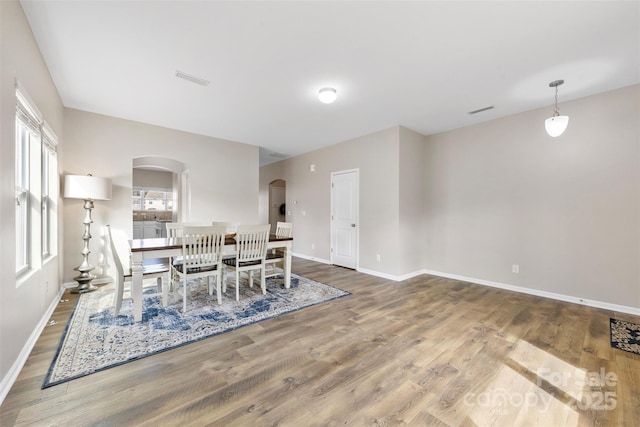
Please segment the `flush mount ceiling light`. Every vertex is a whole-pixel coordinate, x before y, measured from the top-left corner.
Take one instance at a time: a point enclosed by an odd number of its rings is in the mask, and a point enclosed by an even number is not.
[[[328,104],[332,103],[336,100],[337,96],[337,92],[335,88],[327,87],[320,89],[318,95],[320,101],[326,104]]]
[[[560,115],[557,103],[558,95],[558,86],[563,84],[565,80],[557,80],[549,83],[549,87],[555,87],[555,103],[553,115],[549,118],[545,120],[545,128],[547,132],[550,136],[555,137],[562,135],[566,129],[569,121],[569,117]]]

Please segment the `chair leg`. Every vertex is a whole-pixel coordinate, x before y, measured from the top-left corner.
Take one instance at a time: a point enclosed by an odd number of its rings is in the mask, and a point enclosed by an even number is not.
[[[168,296],[169,288],[171,285],[171,273],[164,278],[164,280],[160,277],[160,281],[162,289],[162,299],[163,307],[167,307],[168,305]]]
[[[185,313],[187,308],[187,277],[186,274],[183,280],[183,313]]]
[[[118,316],[121,308],[123,296],[123,293],[124,281],[117,280],[116,283],[116,291],[114,295],[114,317]]]
[[[222,276],[221,274],[217,274],[216,277],[216,287],[217,301],[220,306],[222,303],[221,286]]]
[[[252,288],[253,286],[253,270],[249,270],[249,287]]]
[[[227,279],[226,273],[227,267],[225,267],[222,274],[222,292],[225,293],[226,293],[227,288],[226,277]]]
[[[261,268],[261,287],[263,295],[266,295],[266,276],[265,278],[266,272],[265,268],[264,263]]]
[[[236,271],[236,301],[239,301],[239,277],[240,273],[237,269]]]

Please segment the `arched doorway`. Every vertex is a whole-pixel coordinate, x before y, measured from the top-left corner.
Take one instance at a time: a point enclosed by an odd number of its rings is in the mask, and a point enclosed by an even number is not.
[[[269,185],[269,223],[270,223],[272,232],[275,232],[277,222],[281,221],[282,222],[286,221],[286,181],[280,179],[272,181]]]
[[[135,195],[137,189],[144,187],[166,192],[169,199],[167,201],[168,211],[157,213],[161,216],[154,218],[169,222],[184,222],[188,220],[190,207],[190,190],[189,171],[184,163],[173,159],[153,156],[133,158],[132,167],[132,175],[133,179],[132,186]],[[136,227],[141,225],[136,224],[136,212],[134,206],[134,239],[136,234]],[[141,211],[143,215],[148,216],[149,212]],[[138,218],[145,221],[153,218]],[[154,180],[159,183],[154,185]],[[136,183],[136,179],[142,181]]]

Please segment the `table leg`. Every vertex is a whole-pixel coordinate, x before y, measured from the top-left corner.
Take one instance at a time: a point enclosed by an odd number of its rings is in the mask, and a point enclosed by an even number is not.
[[[134,321],[139,323],[142,319],[142,289],[143,285],[142,264],[142,253],[132,253],[132,260],[131,264],[132,276],[131,290],[133,303],[133,307]]]
[[[285,249],[284,266],[285,288],[290,288],[291,280],[291,246],[292,246],[290,242],[287,242]]]

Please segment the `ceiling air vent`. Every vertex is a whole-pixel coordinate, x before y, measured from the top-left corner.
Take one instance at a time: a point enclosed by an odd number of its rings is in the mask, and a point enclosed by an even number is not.
[[[494,106],[489,106],[482,108],[468,112],[468,114],[472,114],[471,115],[486,111],[490,110],[494,108]]]
[[[177,77],[191,82],[202,86],[208,86],[210,82],[210,81],[191,75],[178,70],[176,70],[175,75]]]

